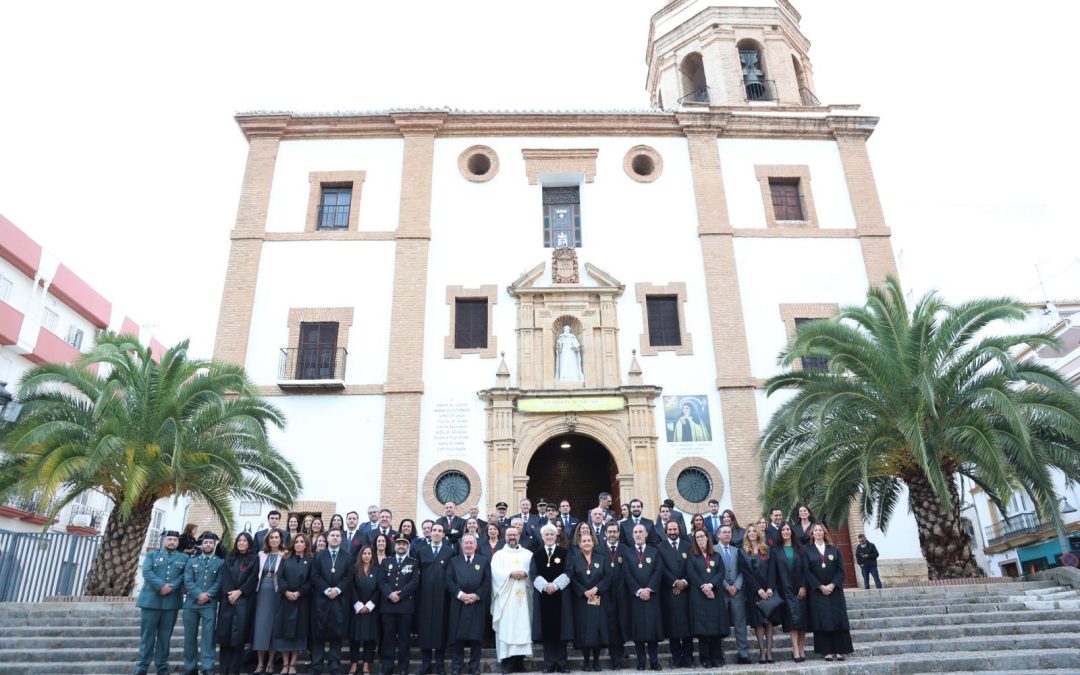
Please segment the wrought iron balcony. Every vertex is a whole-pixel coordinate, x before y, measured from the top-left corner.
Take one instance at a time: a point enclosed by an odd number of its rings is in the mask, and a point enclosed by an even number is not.
[[[799,90],[803,106],[822,106],[821,102],[812,91],[807,88],[803,87]]]
[[[777,101],[779,98],[774,80],[758,80],[756,81],[744,81],[744,85],[747,101]]]
[[[348,351],[344,348],[317,346],[315,347],[283,348],[280,354],[278,376],[278,386],[282,388],[322,388],[327,389],[344,388],[344,376]]]
[[[348,224],[350,208],[350,204],[320,204],[319,211],[318,230],[344,230],[348,229]]]
[[[100,531],[103,527],[108,513],[103,509],[97,508],[86,505],[76,503],[71,505],[70,511],[67,524],[80,527],[86,527]]]
[[[1045,521],[1035,512],[1027,512],[1014,515],[1002,521],[984,527],[984,533],[988,546],[1001,544],[1013,539],[1051,529],[1051,524]]]
[[[51,510],[56,504],[57,500],[53,500],[43,506],[40,502],[40,493],[36,491],[27,497],[19,495],[13,495],[4,501],[3,505],[8,507],[39,516],[43,516]]]
[[[709,87],[707,86],[702,86],[681,97],[678,102],[680,105],[686,103],[708,103],[711,101]]]

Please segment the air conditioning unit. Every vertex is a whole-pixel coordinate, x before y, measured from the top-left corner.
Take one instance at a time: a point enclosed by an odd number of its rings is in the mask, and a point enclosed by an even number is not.
[[[71,524],[78,527],[91,527],[92,519],[90,514],[77,514],[72,517]]]

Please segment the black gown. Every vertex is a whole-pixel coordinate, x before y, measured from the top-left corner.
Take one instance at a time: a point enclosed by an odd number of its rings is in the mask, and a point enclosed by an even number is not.
[[[570,602],[573,612],[574,637],[575,647],[579,649],[606,647],[609,642],[608,623],[604,604],[614,600],[610,587],[612,576],[609,572],[610,568],[603,553],[594,550],[588,560],[582,551],[575,551],[571,556],[570,564],[566,572],[570,578],[570,585],[566,592],[571,594]],[[584,594],[588,589],[597,588],[600,604],[590,604]]]
[[[772,589],[776,593],[776,583],[773,577],[769,562],[769,553],[762,555],[753,555],[747,554],[750,572],[754,578],[754,593],[746,593],[746,614],[748,626],[765,626],[769,623],[775,623],[779,613],[779,609],[775,610],[771,616],[764,615],[758,608],[757,603],[761,598],[756,589],[767,590]]]
[[[449,643],[477,641],[482,641],[491,625],[490,602],[492,587],[490,567],[490,559],[483,556],[474,554],[471,565],[467,564],[464,554],[454,557],[447,565],[446,584],[449,606],[449,626],[447,638]],[[478,602],[467,605],[456,599],[459,592],[476,594],[481,598]]]
[[[694,637],[710,637],[725,636],[730,633],[728,603],[729,597],[724,588],[725,567],[719,553],[714,552],[707,560],[703,555],[689,556],[688,561],[689,586],[687,590],[690,595],[691,623]],[[713,585],[714,598],[709,598],[699,589],[705,582]]]
[[[689,561],[690,544],[682,540],[678,541],[678,551],[671,549],[670,540],[666,540],[659,548],[664,567],[662,578],[662,587],[660,593],[665,625],[665,632],[668,638],[683,639],[693,637],[693,633],[690,617],[690,602],[691,592],[695,587],[690,582],[688,565]],[[674,582],[682,578],[690,585],[676,596],[673,592]]]
[[[372,563],[369,572],[359,577],[353,574],[353,602],[364,604],[370,601],[375,605],[374,609],[365,614],[354,613],[352,619],[351,639],[355,642],[361,643],[369,641],[376,641],[380,639],[380,628],[378,614],[380,599],[378,584],[378,567]]]
[[[419,546],[416,553],[419,564],[419,574],[420,582],[417,594],[417,608],[415,619],[418,639],[414,646],[423,649],[445,649],[447,642],[447,631],[449,612],[449,607],[446,589],[447,566],[455,554],[449,542],[444,540],[440,545],[437,558],[430,546]]]
[[[274,649],[285,651],[299,651],[305,649],[310,635],[312,596],[311,574],[313,566],[313,558],[292,555],[282,560],[279,572],[278,582],[281,593],[277,608],[274,631]],[[292,602],[283,594],[287,591],[299,592],[301,596]]]
[[[243,647],[248,640],[251,628],[256,585],[258,580],[258,557],[254,554],[227,558],[221,569],[221,591],[215,632],[217,643],[227,647]],[[227,601],[227,595],[234,590],[240,590],[241,594],[234,605]]]
[[[329,548],[318,552],[310,565],[313,569],[311,576],[313,597],[311,634],[314,640],[331,641],[341,640],[348,637],[350,616],[353,612],[352,586],[351,579],[354,575],[354,560],[343,547],[339,551],[336,561],[332,562]],[[329,588],[339,588],[342,594],[332,600],[326,596],[325,591]]]
[[[798,590],[806,585],[806,558],[797,551],[792,551],[793,555],[789,562],[782,545],[771,549],[769,563],[776,593],[780,594],[785,603],[778,610],[783,632],[802,631],[807,629],[807,604],[806,598],[798,599]]]
[[[573,620],[568,595],[570,590],[569,586],[563,590],[550,594],[534,590],[532,631],[534,641],[551,640],[573,640]],[[570,553],[567,549],[556,546],[548,564],[546,547],[542,546],[533,553],[533,563],[537,577],[552,583],[559,575],[567,573],[568,558]]]
[[[636,642],[658,641],[665,638],[659,593],[662,582],[663,564],[659,558],[658,549],[648,545],[640,555],[635,545],[623,546],[622,553],[624,560],[623,574],[624,594],[630,606],[630,638]],[[652,597],[646,602],[636,596],[637,590],[646,588],[651,589]]]
[[[803,549],[807,567],[806,576],[808,587],[808,629],[814,633],[814,652],[820,654],[851,654],[853,650],[843,586],[845,576],[842,559],[838,547],[826,544],[823,556],[813,544]],[[832,583],[835,588],[831,594],[825,595],[818,587]]]

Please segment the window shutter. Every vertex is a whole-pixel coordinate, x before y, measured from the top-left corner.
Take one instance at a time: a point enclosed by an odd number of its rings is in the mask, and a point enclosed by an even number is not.
[[[488,308],[488,302],[486,298],[457,298],[455,304],[455,349],[486,349],[488,328],[487,320]]]
[[[798,179],[793,180],[783,179],[770,179],[770,189],[775,218],[778,221],[801,221],[805,220],[802,207]]]
[[[829,366],[829,358],[820,356],[808,356],[801,358],[802,370],[809,370],[827,371]],[[816,320],[817,319],[807,319],[795,318],[796,331],[801,326]]]
[[[679,321],[677,296],[647,296],[646,303],[649,326],[649,341],[652,346],[681,346],[681,338]]]

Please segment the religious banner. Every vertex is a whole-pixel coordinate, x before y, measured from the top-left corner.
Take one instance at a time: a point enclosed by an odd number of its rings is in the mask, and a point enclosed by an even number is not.
[[[688,396],[663,396],[664,402],[666,436],[669,443],[711,442],[712,436],[708,399],[706,395],[690,395]]]

